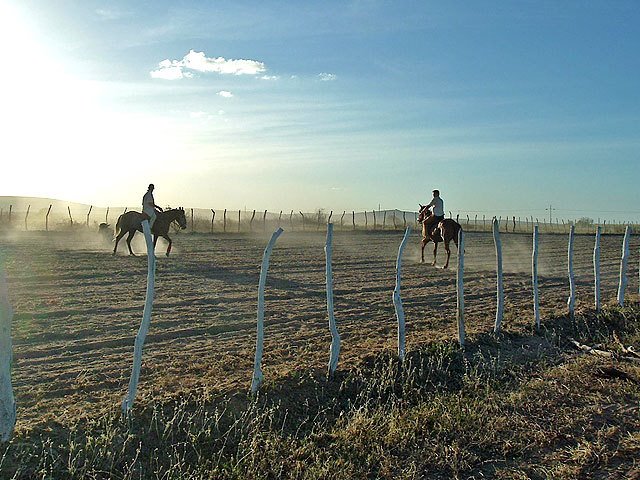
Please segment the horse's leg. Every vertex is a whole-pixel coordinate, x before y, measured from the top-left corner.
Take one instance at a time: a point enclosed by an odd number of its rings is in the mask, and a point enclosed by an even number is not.
[[[130,254],[130,255],[135,256],[136,256],[132,250],[131,245],[132,238],[133,238],[136,232],[136,230],[134,229],[130,231],[129,232],[128,236],[126,240]]]
[[[421,243],[421,263],[424,263],[424,250],[426,245],[429,241],[428,238],[423,237]]]
[[[169,256],[171,249],[172,245],[172,241],[170,237],[167,235],[163,235],[163,238],[167,240],[168,241],[168,245],[166,253],[166,256]]]
[[[443,268],[446,269],[448,268],[451,251],[450,250],[450,240],[447,239],[444,243],[445,244],[445,248],[447,255],[446,263],[445,264]]]
[[[127,232],[121,232],[116,236],[115,241],[115,243],[112,256],[113,255],[116,255],[117,247],[118,247],[118,243],[124,235]]]
[[[439,243],[434,241],[434,247],[433,260],[432,265],[435,266],[436,264],[436,259],[438,244]]]

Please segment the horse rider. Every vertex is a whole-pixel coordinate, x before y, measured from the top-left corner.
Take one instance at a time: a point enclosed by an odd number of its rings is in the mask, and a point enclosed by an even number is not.
[[[156,209],[162,212],[163,210],[162,208],[155,204],[154,195],[153,197],[154,184],[149,184],[148,189],[144,196],[142,201],[143,207],[143,212],[146,217],[144,220],[148,220],[151,229],[156,219]]]
[[[440,196],[440,191],[436,189],[432,191],[433,195],[433,199],[431,201],[426,207],[432,207],[431,215],[425,219],[424,224],[428,232],[431,232],[432,228],[445,218],[444,209],[444,204],[443,200]]]

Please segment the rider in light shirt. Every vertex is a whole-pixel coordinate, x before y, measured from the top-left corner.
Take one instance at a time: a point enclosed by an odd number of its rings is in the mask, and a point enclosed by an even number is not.
[[[151,229],[156,219],[156,209],[163,211],[163,209],[155,204],[154,195],[153,197],[154,184],[149,184],[148,189],[144,196],[142,201],[143,207],[143,211],[148,218],[150,227]]]
[[[425,220],[425,224],[429,232],[434,224],[435,225],[445,218],[444,211],[444,204],[443,200],[440,196],[440,192],[436,189],[437,190],[433,190],[433,198],[427,207],[432,207],[432,212],[430,216]]]

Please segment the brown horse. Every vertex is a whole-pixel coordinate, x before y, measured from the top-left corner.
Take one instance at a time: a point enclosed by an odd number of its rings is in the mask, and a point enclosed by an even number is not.
[[[166,256],[169,256],[171,249],[172,241],[168,234],[170,226],[175,220],[183,230],[187,228],[187,223],[184,209],[181,207],[177,209],[169,209],[163,212],[157,212],[157,217],[152,228],[154,251],[159,236],[168,241]],[[142,232],[142,221],[149,218],[146,215],[135,211],[130,211],[123,214],[118,218],[116,226],[115,243],[113,254],[115,256],[119,240],[128,232],[128,236],[126,240],[130,255],[135,256],[131,247],[131,241],[137,231]]]
[[[436,224],[431,225],[429,232],[424,222],[430,214],[428,206],[420,205],[418,220],[422,225],[421,260],[424,264],[424,251],[426,244],[430,241],[434,241],[434,255],[432,265],[436,265],[436,258],[438,243],[444,242],[447,255],[447,259],[443,268],[448,268],[451,251],[449,247],[451,240],[458,248],[458,234],[462,227],[454,219],[444,219]]]

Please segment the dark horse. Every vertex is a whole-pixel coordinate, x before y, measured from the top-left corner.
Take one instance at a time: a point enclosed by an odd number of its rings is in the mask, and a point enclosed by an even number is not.
[[[169,209],[163,212],[156,212],[157,217],[152,228],[154,251],[159,236],[162,237],[169,242],[166,253],[167,257],[171,252],[172,241],[168,234],[170,226],[175,220],[183,230],[187,228],[187,223],[184,209],[182,207],[177,209]],[[128,236],[126,240],[130,255],[135,255],[132,250],[131,245],[131,241],[137,231],[142,232],[142,221],[148,217],[145,214],[134,211],[130,211],[123,214],[118,218],[116,226],[115,243],[113,254],[115,256],[119,240],[128,232]]]
[[[428,232],[424,222],[430,214],[429,208],[420,204],[420,208],[418,218],[418,222],[422,223],[421,260],[424,264],[424,248],[429,241],[434,241],[434,254],[432,266],[436,264],[437,247],[439,242],[444,242],[447,255],[447,259],[443,268],[448,268],[451,251],[449,245],[452,240],[458,248],[458,234],[462,227],[454,219],[444,219],[436,224],[433,224]]]

